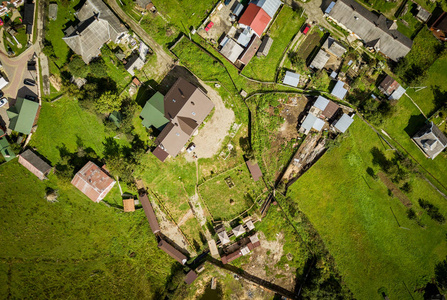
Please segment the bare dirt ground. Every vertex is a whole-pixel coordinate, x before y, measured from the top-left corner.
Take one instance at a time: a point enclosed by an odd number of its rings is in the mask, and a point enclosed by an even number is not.
[[[407,207],[411,207],[412,205],[411,201],[408,198],[383,172],[378,172],[378,176],[382,182],[386,185],[388,189],[392,191],[393,195],[398,198],[401,202],[401,203]]]
[[[247,272],[289,290],[293,290],[295,286],[295,269],[291,268],[286,265],[286,269],[279,268],[275,266],[280,260],[283,255],[287,255],[283,252],[284,236],[281,232],[278,233],[275,241],[267,241],[264,234],[260,231],[259,238],[261,242],[261,247],[255,248],[250,256],[249,262],[241,267]]]

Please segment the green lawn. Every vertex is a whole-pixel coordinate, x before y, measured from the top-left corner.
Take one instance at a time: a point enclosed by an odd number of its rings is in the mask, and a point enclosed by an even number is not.
[[[255,56],[243,70],[243,74],[249,77],[263,81],[274,81],[276,72],[278,68],[286,48],[305,22],[305,15],[301,19],[300,16],[301,12],[295,12],[289,6],[284,6],[274,22],[269,29],[268,33],[273,40],[273,43],[269,53],[266,57],[259,57]]]
[[[245,165],[241,165],[233,170],[226,172],[208,180],[204,184],[200,185],[199,191],[202,198],[205,202],[210,212],[214,219],[230,220],[236,217],[241,213],[252,206],[257,198],[262,192],[265,187],[261,178],[258,182],[254,182],[246,166]],[[234,185],[231,189],[227,184],[225,179],[229,177]]]
[[[8,46],[15,52],[15,56],[19,55],[27,49],[28,49],[26,46],[28,41],[26,33],[26,27],[24,24],[21,28],[17,29],[17,33],[15,37],[21,45],[20,49],[17,43],[11,35],[5,31],[4,31],[3,35],[3,39],[5,47],[8,48]],[[15,25],[21,24],[17,17],[17,19],[14,22]],[[6,39],[8,38],[12,43],[11,43]]]
[[[49,181],[41,181],[15,161],[0,166],[0,196],[3,200],[0,209],[2,217],[0,242],[2,246],[0,257],[0,298],[71,298],[75,295],[79,299],[90,298],[102,299],[123,298],[152,298],[164,291],[172,266],[177,263],[166,254],[158,249],[156,239],[152,234],[142,210],[126,214],[102,204],[96,204],[84,197],[72,185],[60,185],[55,176],[51,175]],[[46,188],[58,189],[59,195],[57,203],[49,203],[44,198]]]
[[[425,285],[433,275],[433,267],[439,260],[444,259],[447,252],[446,225],[439,225],[429,218],[416,203],[418,198],[423,198],[438,206],[443,214],[447,216],[447,206],[444,199],[431,188],[426,182],[412,174],[410,178],[414,191],[407,195],[417,213],[421,213],[420,220],[427,227],[423,229],[413,221],[409,220],[406,215],[406,209],[397,198],[390,197],[384,184],[368,175],[366,171],[368,167],[378,170],[373,164],[372,148],[377,147],[389,157],[393,152],[387,151],[375,133],[357,117],[340,146],[329,151],[289,189],[288,194],[310,220],[323,239],[329,251],[335,259],[338,269],[347,285],[358,299],[382,299],[377,290],[384,287],[390,299],[422,299],[422,294],[412,291]],[[399,228],[396,219],[399,223],[403,228]]]

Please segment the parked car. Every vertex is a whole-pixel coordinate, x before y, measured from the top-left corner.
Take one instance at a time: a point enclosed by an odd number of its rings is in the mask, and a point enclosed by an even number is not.
[[[0,98],[4,96],[4,92],[0,90]]]
[[[37,99],[37,97],[29,95],[27,95],[26,94],[25,99],[33,101],[36,101]]]
[[[207,30],[207,32],[213,27],[214,23],[213,22],[209,22],[205,29],[206,32]]]
[[[7,98],[3,97],[5,98],[1,98],[0,101],[0,107],[3,107],[6,103],[7,105],[8,101]]]
[[[311,27],[309,24],[306,24],[306,25],[303,31],[303,34],[306,35],[309,31]]]
[[[36,85],[36,82],[34,80],[30,79],[25,79],[24,82],[25,85],[34,86]]]
[[[4,24],[3,20],[0,18],[0,26],[3,26]]]
[[[196,147],[195,144],[192,143],[187,149],[186,149],[188,153],[191,153],[195,148]]]

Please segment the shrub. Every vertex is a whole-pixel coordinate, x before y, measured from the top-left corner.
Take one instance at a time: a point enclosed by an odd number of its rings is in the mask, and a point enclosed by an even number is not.
[[[445,217],[439,212],[439,208],[435,206],[426,200],[420,198],[418,201],[419,205],[425,210],[430,217],[430,218],[439,223],[442,224],[445,222]]]

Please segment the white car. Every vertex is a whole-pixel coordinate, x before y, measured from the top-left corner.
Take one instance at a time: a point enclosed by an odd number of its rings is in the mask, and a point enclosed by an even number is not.
[[[190,145],[187,149],[186,149],[188,153],[191,153],[195,148],[195,144]]]
[[[3,107],[4,105],[8,103],[8,102],[7,98],[4,97],[0,99],[0,107]]]

